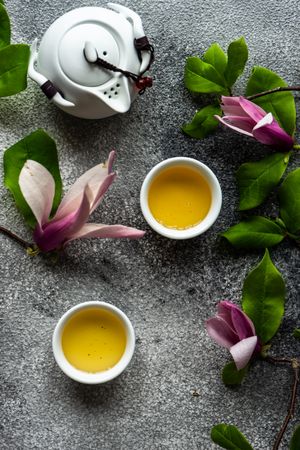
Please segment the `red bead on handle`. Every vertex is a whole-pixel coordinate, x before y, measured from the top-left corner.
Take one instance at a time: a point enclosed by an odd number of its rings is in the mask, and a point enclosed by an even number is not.
[[[150,77],[142,77],[138,79],[137,78],[136,84],[137,88],[141,90],[143,90],[149,87],[152,87],[153,83],[153,79]]]

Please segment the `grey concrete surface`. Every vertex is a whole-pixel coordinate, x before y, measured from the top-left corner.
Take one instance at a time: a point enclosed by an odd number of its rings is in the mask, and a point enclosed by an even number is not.
[[[66,115],[47,102],[37,86],[30,81],[26,91],[14,97],[0,99],[0,152],[41,126],[57,141],[61,171],[66,188],[86,169],[103,160],[111,149],[116,149],[119,176],[103,203],[94,214],[94,221],[132,225],[147,230],[145,238],[139,241],[95,240],[73,242],[57,265],[43,257],[30,258],[14,243],[0,236],[1,311],[1,449],[53,449],[149,450],[156,449],[193,450],[217,448],[210,441],[210,429],[215,423],[224,422],[238,425],[256,449],[269,450],[286,413],[291,381],[290,370],[256,363],[243,386],[236,389],[225,388],[220,379],[220,372],[228,357],[226,351],[216,346],[207,336],[203,325],[206,318],[214,314],[216,302],[226,299],[239,303],[243,278],[261,256],[260,252],[234,252],[221,243],[217,234],[238,220],[234,172],[243,161],[256,159],[268,153],[267,149],[247,139],[220,129],[214,136],[202,141],[191,140],[180,133],[180,128],[201,104],[193,99],[183,86],[183,70],[186,56],[200,54],[215,40],[225,47],[232,40],[244,34],[249,46],[250,57],[246,72],[234,91],[241,94],[252,65],[259,64],[275,70],[290,83],[299,82],[299,0],[208,0],[199,1],[159,0],[121,1],[142,15],[146,32],[156,47],[156,61],[153,67],[155,86],[135,102],[129,113],[100,121],[85,121]],[[113,382],[99,387],[81,385],[68,379],[55,364],[51,350],[51,336],[57,320],[70,307],[82,301],[99,299],[111,302],[125,311],[133,322],[137,336],[136,352],[129,369]],[[166,158],[180,155],[194,157],[209,165],[219,178],[224,193],[224,204],[218,221],[206,235],[185,242],[170,241],[157,235],[144,223],[139,206],[139,191],[144,176],[153,165]],[[299,322],[299,250],[289,241],[271,250],[272,258],[284,276],[287,286],[286,311],[284,321],[274,342],[274,355],[299,355],[299,345],[290,333]],[[82,0],[6,0],[12,21],[14,42],[31,42],[36,36],[40,39],[49,25],[63,13],[73,8],[92,4]],[[0,223],[31,238],[9,194],[1,183]],[[260,209],[270,215],[277,213],[278,207],[274,196]],[[299,420],[299,407],[287,435]],[[300,163],[294,158],[289,169]],[[103,6],[104,2],[93,0],[94,5]],[[289,448],[287,437],[282,448]]]

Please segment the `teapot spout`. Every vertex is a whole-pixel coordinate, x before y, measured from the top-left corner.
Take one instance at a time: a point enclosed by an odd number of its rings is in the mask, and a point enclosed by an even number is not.
[[[41,89],[48,98],[50,100],[54,102],[57,106],[70,107],[76,106],[71,102],[63,98],[62,96],[55,87],[50,80],[49,80],[43,75],[35,69],[35,65],[37,61],[38,52],[37,51],[37,39],[35,39],[31,46],[30,57],[28,69],[28,73],[29,77],[39,85]]]
[[[131,96],[129,91],[128,80],[124,79],[121,86],[116,94],[111,96],[106,95],[102,92],[92,92],[97,97],[104,103],[105,103],[108,108],[110,108],[113,114],[118,113],[123,113],[127,112],[130,108],[131,104]]]

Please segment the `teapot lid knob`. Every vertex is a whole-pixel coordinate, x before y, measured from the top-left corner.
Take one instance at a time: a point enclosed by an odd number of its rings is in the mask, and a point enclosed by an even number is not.
[[[84,50],[84,54],[87,61],[91,63],[95,63],[96,62],[98,58],[98,54],[94,44],[90,41],[86,41],[85,43]]]

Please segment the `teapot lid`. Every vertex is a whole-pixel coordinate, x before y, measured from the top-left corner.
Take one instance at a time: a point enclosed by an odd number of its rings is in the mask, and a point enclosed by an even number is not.
[[[91,65],[84,56],[84,48],[87,40],[92,42],[97,52],[103,59],[107,59],[112,65],[118,65],[120,60],[119,48],[116,39],[105,24],[93,21],[79,24],[73,27],[66,32],[60,42],[58,50],[58,56],[61,69],[69,79],[83,86],[92,87],[98,86],[107,82],[113,76],[112,72],[102,69],[95,65]]]
[[[87,88],[93,88],[104,84],[117,75],[111,71],[88,62],[84,55],[84,49],[87,41],[91,42],[101,58],[108,61],[112,65],[135,71],[141,66],[134,45],[134,39],[132,23],[121,14],[108,9],[97,7],[84,7],[70,11],[59,18],[49,27],[42,39],[38,54],[37,66],[40,72],[53,82],[63,77],[65,81],[70,81]],[[57,87],[63,90],[65,86],[60,83]]]

